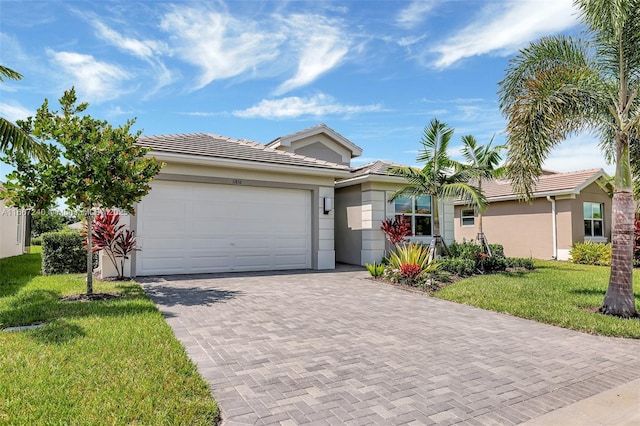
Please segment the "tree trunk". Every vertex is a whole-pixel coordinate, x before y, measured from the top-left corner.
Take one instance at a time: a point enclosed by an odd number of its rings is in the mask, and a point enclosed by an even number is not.
[[[637,317],[633,289],[633,261],[634,239],[634,222],[635,204],[633,196],[631,175],[628,136],[619,131],[616,137],[617,159],[616,163],[615,188],[612,205],[612,252],[611,273],[608,288],[600,310],[601,313],[626,318]]]
[[[605,314],[628,318],[637,316],[633,291],[633,261],[634,217],[635,205],[632,193],[616,191],[613,198],[612,217],[612,259],[610,281],[600,312]]]
[[[92,226],[93,216],[90,208],[86,214],[87,226],[87,274],[86,278],[87,288],[87,294],[93,294],[93,280],[92,282],[93,274],[93,263],[92,240]]]

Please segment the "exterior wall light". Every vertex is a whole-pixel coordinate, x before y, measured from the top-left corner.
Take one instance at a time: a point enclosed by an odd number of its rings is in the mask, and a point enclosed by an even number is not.
[[[325,215],[330,213],[332,211],[333,207],[333,198],[331,197],[324,197],[323,200],[323,207],[324,213]]]

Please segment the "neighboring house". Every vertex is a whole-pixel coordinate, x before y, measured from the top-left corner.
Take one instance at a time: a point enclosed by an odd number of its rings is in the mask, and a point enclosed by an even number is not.
[[[361,155],[362,149],[325,125],[321,124],[274,140],[266,145],[255,142],[202,133],[139,137],[138,144],[152,149],[151,154],[166,164],[151,185],[152,191],[138,204],[136,215],[126,219],[130,227],[135,230],[141,250],[132,255],[131,275],[185,274],[198,273],[295,269],[334,269],[336,261],[357,264],[380,260],[385,252],[384,235],[380,229],[381,220],[396,213],[395,205],[386,203],[389,196],[405,182],[401,178],[386,176],[386,169],[372,165],[351,169],[351,159]],[[419,202],[421,210],[411,215],[420,241],[430,242],[430,214],[425,209],[428,199]],[[453,239],[453,226],[440,221]]]
[[[27,252],[30,239],[30,217],[25,210],[6,207],[4,201],[0,199],[0,258],[2,258],[19,255]],[[0,183],[0,192],[4,189]]]
[[[591,169],[564,173],[545,171],[533,189],[533,199],[531,203],[520,201],[507,180],[496,180],[483,183],[483,190],[490,204],[483,216],[483,230],[489,243],[503,244],[506,256],[546,259],[568,260],[570,248],[574,243],[587,241],[606,242],[610,240],[611,230],[611,199],[608,193],[598,181],[606,175],[602,169]],[[455,212],[455,241],[471,240],[475,239],[477,232],[476,226],[477,216],[472,208],[456,201]]]

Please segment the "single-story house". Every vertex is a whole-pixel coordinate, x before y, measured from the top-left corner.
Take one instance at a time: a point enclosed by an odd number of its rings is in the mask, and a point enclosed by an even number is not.
[[[489,242],[503,244],[506,256],[546,259],[568,260],[571,247],[574,243],[587,241],[604,242],[610,241],[611,231],[611,198],[602,181],[605,173],[601,168],[562,173],[546,171],[539,178],[532,192],[533,198],[530,203],[520,201],[508,180],[496,180],[483,183],[482,188],[490,204],[482,217],[484,234]],[[477,215],[473,208],[466,206],[461,201],[456,201],[454,215],[455,241],[474,240],[477,234]]]
[[[130,227],[135,230],[141,250],[135,253],[127,270],[132,275],[184,274],[217,272],[298,269],[334,269],[336,261],[360,265],[381,259],[385,252],[385,238],[380,228],[382,219],[400,213],[411,215],[416,240],[430,242],[431,226],[429,197],[413,202],[405,200],[388,203],[388,197],[405,182],[401,178],[387,176],[384,162],[353,168],[350,160],[361,155],[362,149],[326,125],[322,124],[281,137],[267,144],[203,133],[139,137],[138,144],[151,148],[150,154],[166,164],[151,185],[152,190],[137,206],[136,215],[127,218]],[[453,240],[453,226],[441,224],[449,240]],[[450,205],[448,213],[452,222],[454,206]]]
[[[26,210],[6,207],[5,202],[0,198],[0,258],[15,256],[27,252],[30,240],[30,216]],[[1,184],[0,185],[0,191],[4,190]]]

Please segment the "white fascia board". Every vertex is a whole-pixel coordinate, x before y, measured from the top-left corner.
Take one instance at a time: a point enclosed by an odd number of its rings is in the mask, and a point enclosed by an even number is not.
[[[255,162],[243,160],[238,160],[201,156],[196,156],[185,154],[179,154],[151,151],[147,156],[154,157],[160,161],[209,166],[216,166],[249,170],[256,170],[295,174],[302,174],[315,176],[334,177],[341,177],[350,175],[350,170],[345,170],[288,165],[263,162]]]
[[[376,175],[367,174],[356,177],[348,179],[341,180],[336,182],[335,187],[338,188],[350,186],[364,183],[368,182],[401,183],[407,183],[406,179],[401,177],[396,176]]]
[[[561,191],[555,191],[541,192],[532,194],[532,199],[541,198],[545,198],[548,196],[573,196],[578,195],[580,191],[572,190],[565,190]],[[494,197],[487,198],[488,203],[494,202],[520,200],[521,198],[514,194],[511,194],[506,196]],[[454,203],[454,205],[467,205],[469,204],[457,199]]]

